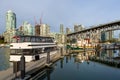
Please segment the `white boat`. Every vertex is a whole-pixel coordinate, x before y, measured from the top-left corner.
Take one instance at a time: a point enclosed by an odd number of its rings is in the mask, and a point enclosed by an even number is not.
[[[21,56],[23,53],[25,57],[25,61],[28,62],[36,60],[40,60],[39,59],[46,56],[47,52],[56,50],[57,48],[57,46],[55,42],[54,43],[54,38],[50,37],[36,36],[15,36],[14,39],[15,37],[16,41],[15,43],[11,43],[10,46],[10,61],[20,61]]]

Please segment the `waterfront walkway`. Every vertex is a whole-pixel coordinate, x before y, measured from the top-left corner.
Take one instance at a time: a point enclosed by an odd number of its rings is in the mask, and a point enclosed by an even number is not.
[[[46,57],[45,57],[41,58],[41,59],[37,61],[33,61],[28,63],[26,63],[26,72],[27,74],[32,73],[34,73],[35,69],[40,68],[38,69],[45,67],[46,65]],[[0,71],[0,80],[11,80],[15,78],[15,74],[13,72],[13,67],[11,67],[6,70]],[[57,60],[61,57],[60,51],[54,51],[49,54],[51,54],[50,59],[51,63],[55,62]],[[21,71],[17,72],[17,75],[20,76],[20,72]],[[26,76],[27,76],[27,75],[26,74]],[[29,78],[29,75],[28,76]]]

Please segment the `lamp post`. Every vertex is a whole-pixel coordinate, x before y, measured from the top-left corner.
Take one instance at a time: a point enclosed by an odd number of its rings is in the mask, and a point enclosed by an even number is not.
[[[20,61],[21,59],[21,79],[24,79],[25,75],[25,58],[23,52],[21,50],[21,46],[20,49],[21,54],[22,53],[21,57]]]

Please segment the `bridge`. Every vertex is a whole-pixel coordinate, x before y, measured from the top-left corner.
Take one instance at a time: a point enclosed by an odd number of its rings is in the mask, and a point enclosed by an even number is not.
[[[71,39],[82,40],[89,40],[90,43],[97,44],[100,40],[102,36],[102,34],[106,33],[110,34],[108,35],[107,36],[109,40],[112,39],[112,31],[116,30],[120,30],[120,19],[119,21],[109,22],[111,23],[101,24],[96,26],[90,27],[92,28],[85,29],[81,31],[75,32],[68,34],[67,35],[67,40],[73,40]]]

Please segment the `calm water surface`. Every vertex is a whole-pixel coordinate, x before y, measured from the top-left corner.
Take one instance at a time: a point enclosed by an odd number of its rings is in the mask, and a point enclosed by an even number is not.
[[[56,63],[55,62],[51,68],[44,70],[45,74],[41,76],[40,74],[38,77],[37,75],[36,80],[120,80],[120,68],[111,67],[106,65],[94,62],[92,62],[90,61],[88,65],[87,61],[82,62],[84,63],[79,62],[79,61],[75,55],[74,57],[72,53],[70,56],[67,56],[60,60],[59,59]],[[9,52],[10,52],[9,48],[0,48],[0,71],[4,70],[10,67],[9,58]]]
[[[106,65],[94,62],[91,62],[90,60],[89,65],[86,61],[82,63],[80,62],[76,62],[76,57],[70,56],[66,56],[68,57],[63,57],[65,58],[58,61],[53,65],[51,69],[46,70],[46,74],[44,76],[36,78],[36,80],[120,80],[120,69],[118,68],[111,67]]]
[[[9,60],[9,55],[10,49],[8,48],[0,48],[0,71],[4,70],[8,68],[9,68],[10,65]]]

